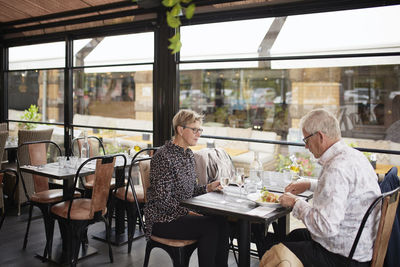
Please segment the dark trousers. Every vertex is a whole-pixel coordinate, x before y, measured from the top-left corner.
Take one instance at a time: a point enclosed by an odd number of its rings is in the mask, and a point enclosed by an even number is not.
[[[157,236],[165,238],[189,240],[198,240],[198,259],[200,267],[210,267],[214,266],[219,267],[227,267],[229,248],[229,227],[226,219],[222,217],[206,216],[186,215],[167,223],[155,223],[152,229],[152,233]]]
[[[287,247],[298,257],[305,267],[330,267],[347,266],[347,258],[341,255],[333,253],[327,250],[318,243],[312,240],[309,231],[306,229],[296,229],[290,233],[282,243]],[[350,266],[353,267],[366,267],[370,266],[370,262],[359,262],[352,259]]]

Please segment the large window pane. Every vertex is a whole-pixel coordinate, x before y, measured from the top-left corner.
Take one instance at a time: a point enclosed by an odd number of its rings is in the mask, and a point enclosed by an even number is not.
[[[397,26],[400,22],[400,17],[396,15],[400,12],[400,6],[390,6],[375,8],[330,12],[283,17],[216,23],[182,27],[181,32],[182,47],[180,56],[182,60],[194,60],[263,57],[314,55],[349,54],[387,52],[399,52],[400,37],[397,33]]]
[[[52,68],[59,68],[65,66],[65,42],[58,42],[52,43],[33,45],[16,47],[9,48],[9,70],[29,69]]]
[[[154,61],[154,41],[153,32],[145,33],[123,35],[108,37],[101,37],[90,39],[85,39],[74,41],[74,47],[75,57],[74,66],[95,66],[115,64],[150,63]]]

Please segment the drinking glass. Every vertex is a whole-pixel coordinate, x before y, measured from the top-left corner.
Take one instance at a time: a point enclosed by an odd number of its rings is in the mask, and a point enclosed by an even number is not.
[[[236,168],[236,184],[238,185],[240,192],[240,196],[237,200],[236,198],[236,202],[241,202],[243,201],[242,196],[242,188],[243,190],[245,176],[244,175],[244,168],[243,168],[239,167],[241,168]]]
[[[220,179],[220,183],[223,189],[227,187],[229,185],[230,181],[230,180],[229,176],[222,176]],[[220,203],[226,203],[226,199],[225,201],[226,195],[228,193],[224,192],[223,193],[223,201]]]

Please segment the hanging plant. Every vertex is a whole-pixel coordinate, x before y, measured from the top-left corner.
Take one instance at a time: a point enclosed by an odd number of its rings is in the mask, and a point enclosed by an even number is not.
[[[186,18],[190,20],[193,16],[195,11],[195,4],[190,0],[162,0],[162,4],[169,9],[166,13],[167,21],[168,26],[174,29],[176,29],[176,33],[173,37],[169,38],[170,45],[168,47],[171,51],[172,55],[180,51],[182,44],[180,40],[180,32],[179,28],[181,24],[180,17],[181,14],[184,13]]]

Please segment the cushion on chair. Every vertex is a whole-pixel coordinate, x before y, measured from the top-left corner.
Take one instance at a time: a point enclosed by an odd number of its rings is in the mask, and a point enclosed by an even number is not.
[[[73,220],[88,220],[92,219],[92,216],[90,215],[91,211],[91,207],[92,201],[91,199],[87,199],[81,198],[82,199],[77,199],[73,200],[72,206],[71,209],[70,218]],[[51,212],[56,215],[60,217],[67,218],[68,214],[68,210],[70,201],[63,201],[63,202],[56,204],[51,207]],[[102,214],[103,216],[106,212],[106,209],[105,209]]]
[[[54,203],[59,202],[63,200],[63,190],[61,189],[50,189],[52,190],[41,191],[43,192],[34,193],[31,197],[31,201],[41,203]],[[78,192],[74,192],[74,197],[79,197],[82,195]]]
[[[137,197],[139,203],[144,203],[144,197],[143,186],[139,185],[134,185],[135,190]],[[117,189],[115,196],[120,199],[125,201],[125,197],[126,187],[121,187]],[[131,188],[129,188],[127,196],[127,200],[130,202],[134,202],[134,199]]]
[[[149,237],[155,241],[169,246],[176,247],[182,247],[193,244],[197,242],[197,240],[185,240],[169,239],[158,237],[153,235]]]
[[[280,244],[275,245],[264,254],[260,262],[259,266],[262,267],[303,267],[303,264],[301,262],[293,252],[284,245],[282,243],[278,243]]]

